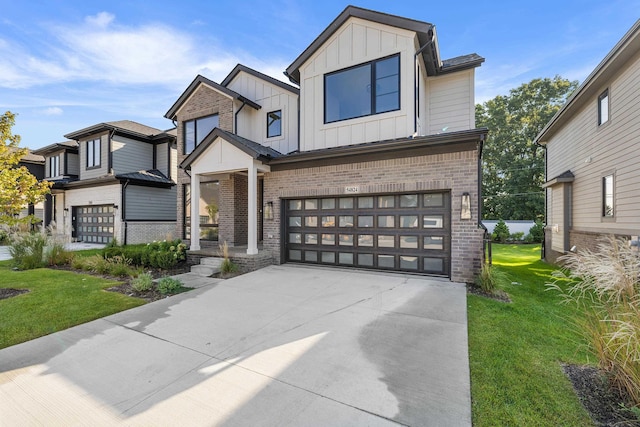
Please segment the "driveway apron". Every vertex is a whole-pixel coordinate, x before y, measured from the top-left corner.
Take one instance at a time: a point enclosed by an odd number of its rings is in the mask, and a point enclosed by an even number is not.
[[[373,426],[471,426],[471,414],[465,286],[442,279],[351,270],[286,265],[273,266],[130,310],[5,349],[0,350],[0,426],[45,425],[73,425],[308,426],[368,425]]]

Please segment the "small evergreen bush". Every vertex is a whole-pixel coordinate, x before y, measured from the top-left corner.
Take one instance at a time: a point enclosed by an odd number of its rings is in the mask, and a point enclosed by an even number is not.
[[[522,241],[524,237],[525,232],[514,232],[516,233],[512,233],[509,238],[511,241],[518,242]]]
[[[499,220],[494,229],[492,234],[493,240],[502,243],[506,242],[510,235],[509,229],[507,225],[503,220]]]
[[[535,224],[530,228],[529,232],[532,237],[532,242],[539,243],[543,242],[544,236],[544,225],[540,220],[536,220]]]

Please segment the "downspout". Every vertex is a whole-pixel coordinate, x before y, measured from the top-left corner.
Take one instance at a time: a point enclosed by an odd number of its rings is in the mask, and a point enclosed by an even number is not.
[[[246,102],[244,101],[242,101],[242,105],[241,106],[236,112],[234,116],[234,132],[237,136],[238,134],[238,116],[239,114],[246,104]]]
[[[419,50],[415,52],[414,57],[414,133],[417,132],[418,122],[418,98],[419,94],[417,89],[419,76],[417,71],[418,67],[418,56],[429,46],[434,43],[433,35],[433,31],[430,30],[431,35],[431,39],[424,44]]]
[[[478,144],[478,177],[477,181],[478,189],[478,227],[484,230],[483,236],[483,240],[487,246],[487,256],[489,265],[493,264],[492,263],[492,250],[491,239],[489,235],[488,230],[482,222],[482,212],[483,208],[482,197],[482,180],[483,174],[482,155],[484,142],[486,137],[484,134],[480,136],[480,140]],[[484,243],[483,246],[484,249]]]
[[[112,143],[112,139],[115,134],[115,129],[114,129],[109,133],[108,142],[108,173],[112,173],[113,175],[113,168]]]
[[[120,208],[121,212],[121,221],[123,225],[124,237],[123,245],[127,245],[127,234],[126,209],[126,189],[129,184],[129,180],[127,180],[122,184],[121,199],[121,204]]]

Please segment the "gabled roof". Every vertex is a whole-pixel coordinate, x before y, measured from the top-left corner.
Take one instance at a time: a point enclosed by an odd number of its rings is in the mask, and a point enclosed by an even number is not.
[[[228,142],[255,159],[268,161],[268,160],[282,156],[278,151],[232,133],[222,130],[218,128],[214,128],[205,138],[181,163],[180,167],[184,169],[189,169],[191,164],[218,138],[221,138]]]
[[[276,79],[246,66],[241,64],[237,64],[234,68],[221,83],[221,85],[226,87],[240,72],[244,72],[277,86],[283,89],[293,93],[299,96],[299,90],[298,88]]]
[[[62,141],[64,142],[54,143],[49,145],[32,151],[34,154],[43,155],[49,154],[58,151],[63,151],[63,150],[77,153],[78,149],[78,145],[77,141]]]
[[[174,139],[174,136],[164,131],[129,120],[122,120],[96,124],[65,135],[66,138],[77,140],[104,131],[114,131],[119,134],[137,139],[148,140],[154,141],[168,139]]]
[[[39,164],[44,163],[45,160],[43,156],[41,155],[34,154],[32,150],[26,149],[28,150],[27,154],[20,159],[20,162],[29,163],[35,163]]]
[[[303,52],[287,69],[285,73],[293,82],[299,84],[300,76],[299,68],[350,18],[354,17],[390,26],[415,32],[418,38],[419,43],[422,48],[421,52],[427,69],[427,74],[431,76],[479,66],[485,59],[475,54],[463,56],[449,60],[441,61],[437,41],[434,24],[379,12],[350,5],[346,7],[343,11]],[[455,62],[456,66],[447,68],[443,65],[448,61]]]
[[[257,110],[258,110],[262,107],[253,101],[228,88],[213,81],[201,75],[198,75],[187,88],[167,112],[164,117],[173,121],[177,112],[185,101],[190,97],[201,84],[205,84],[222,93],[232,98],[240,101],[248,105]]]
[[[136,172],[120,174],[116,175],[115,178],[121,181],[130,181],[136,183],[158,186],[169,187],[175,185],[175,182],[166,176],[160,171],[156,169],[149,170],[143,170]]]
[[[594,70],[573,93],[562,108],[557,112],[534,139],[534,143],[546,144],[551,136],[573,116],[585,103],[590,102],[596,96],[600,95],[600,91],[603,85],[606,85],[631,57],[640,52],[640,19],[631,28],[613,48]]]

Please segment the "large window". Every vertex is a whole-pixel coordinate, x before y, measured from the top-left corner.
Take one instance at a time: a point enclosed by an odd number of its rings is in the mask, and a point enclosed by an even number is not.
[[[608,175],[602,178],[603,188],[603,202],[602,217],[614,217],[614,175]]]
[[[282,110],[278,110],[267,113],[267,138],[275,137],[282,135]]]
[[[87,163],[86,161],[87,168],[99,167],[101,163],[101,141],[99,138],[93,140],[87,141]]]
[[[609,101],[608,90],[605,90],[598,98],[598,125],[601,125],[605,123],[609,120]]]
[[[184,153],[188,154],[192,152],[214,128],[219,126],[219,118],[218,114],[215,114],[184,122]]]
[[[399,54],[391,57],[381,59],[325,75],[324,82],[325,123],[327,123],[359,117],[391,111],[400,109],[400,67]]]
[[[220,202],[219,185],[217,180],[212,182],[204,182],[200,183],[200,189],[199,212],[198,218],[200,230],[200,240],[218,240],[218,230]],[[185,239],[191,239],[191,188],[190,184],[184,184],[184,229],[183,234]]]
[[[49,177],[56,177],[60,175],[60,165],[59,163],[60,159],[59,155],[58,155],[48,158],[49,162]]]

